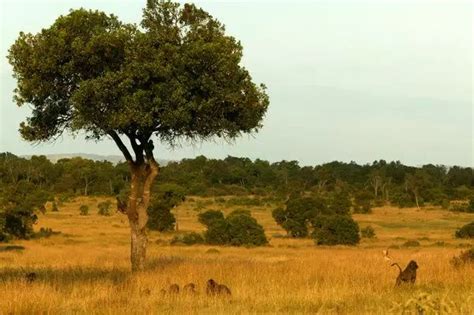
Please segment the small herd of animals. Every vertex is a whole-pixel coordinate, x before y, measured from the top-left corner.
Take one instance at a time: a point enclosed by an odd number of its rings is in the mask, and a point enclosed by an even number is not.
[[[399,286],[407,284],[413,285],[416,280],[418,265],[413,259],[408,264],[406,268],[402,270],[399,264],[395,262],[390,265],[393,266],[397,266],[399,270],[399,273],[396,279],[395,286]],[[198,293],[196,284],[192,283],[188,283],[181,288],[178,284],[175,283],[170,285],[167,289],[161,289],[161,295],[175,295],[181,293],[189,295],[194,295]],[[231,291],[228,286],[219,283],[212,279],[209,279],[206,284],[206,294],[209,296],[232,296]],[[37,274],[34,272],[30,272],[25,275],[25,281],[28,283],[34,283],[37,279]],[[384,251],[384,258],[391,262],[392,258],[388,255],[388,251]],[[148,288],[146,292],[151,293]]]
[[[206,284],[206,294],[209,296],[231,296],[231,292],[227,285],[217,283],[214,279],[209,279]],[[168,289],[162,289],[161,292],[164,295],[169,294],[173,295],[174,294],[178,294],[181,292],[185,294],[193,295],[198,293],[197,286],[193,283],[188,283],[180,290],[179,284],[171,284]]]

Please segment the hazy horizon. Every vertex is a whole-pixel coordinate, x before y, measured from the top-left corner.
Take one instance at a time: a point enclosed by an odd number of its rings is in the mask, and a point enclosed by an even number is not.
[[[472,92],[472,3],[468,1],[402,1],[384,0],[358,1],[241,1],[237,2],[203,1],[195,2],[226,25],[227,33],[241,41],[244,48],[243,64],[251,73],[255,82],[267,84],[270,106],[261,131],[253,136],[244,136],[232,145],[217,141],[170,150],[164,145],[157,145],[155,151],[158,159],[175,160],[203,155],[211,158],[224,158],[228,155],[263,159],[271,161],[298,160],[301,165],[314,165],[332,161],[370,163],[376,160],[399,161],[408,165],[436,164],[474,166]],[[21,31],[35,33],[51,25],[60,14],[67,14],[69,9],[83,7],[116,14],[122,21],[139,23],[145,1],[99,1],[86,0],[18,1],[8,0],[1,3],[1,38],[0,152],[8,151],[20,155],[83,153],[106,155],[121,155],[112,141],[86,142],[81,135],[74,139],[69,134],[53,144],[33,145],[20,139],[17,126],[29,113],[28,107],[18,108],[12,100],[15,81],[11,76],[11,69],[5,57],[8,49]]]

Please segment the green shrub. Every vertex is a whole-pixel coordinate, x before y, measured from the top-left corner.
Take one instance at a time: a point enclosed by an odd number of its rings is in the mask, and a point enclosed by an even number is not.
[[[250,210],[244,209],[237,209],[235,210],[234,210],[227,215],[228,219],[230,216],[241,215],[251,216],[251,214]]]
[[[415,240],[409,240],[405,242],[401,245],[404,247],[419,247],[421,245],[419,241]]]
[[[441,203],[440,205],[442,209],[450,209],[450,203],[449,199],[444,199],[440,201],[442,202]]]
[[[37,221],[37,215],[29,211],[18,210],[16,211],[8,211],[0,214],[0,239],[2,242],[6,242],[14,238],[23,239],[30,239],[34,234],[33,230],[33,226]]]
[[[290,236],[301,238],[308,236],[308,227],[310,223],[312,224],[315,217],[321,214],[329,214],[331,210],[328,207],[328,201],[319,196],[315,197],[302,197],[297,194],[293,194],[286,203],[285,208],[278,208],[272,211],[272,215],[278,225],[285,229]],[[333,201],[332,206],[333,208],[337,207],[337,203]],[[343,202],[341,207],[345,207]]]
[[[375,236],[375,231],[373,227],[369,225],[361,230],[361,233],[362,237],[367,238],[374,238]]]
[[[268,243],[267,239],[265,235],[263,227],[252,217],[250,215],[242,214],[236,214],[227,217],[227,221],[229,225],[228,230],[230,238],[230,244],[234,246],[249,245],[259,246],[264,245]]]
[[[474,247],[466,251],[461,252],[459,256],[456,256],[452,258],[451,263],[454,267],[461,267],[465,265],[469,265],[474,264]]]
[[[459,229],[455,232],[455,236],[456,238],[460,238],[469,239],[474,238],[474,222],[472,222],[470,223],[465,225]]]
[[[198,216],[198,222],[206,226],[208,226],[214,221],[218,220],[222,220],[224,219],[224,215],[221,211],[213,210],[208,210],[208,211],[201,213]]]
[[[204,243],[204,239],[201,235],[201,234],[195,232],[191,232],[185,234],[174,236],[170,243],[173,244],[178,244],[191,245],[200,244]]]
[[[222,212],[213,210],[200,214],[198,218],[200,222],[208,228],[204,234],[204,236],[206,243],[216,245],[231,245],[236,246],[249,245],[258,246],[268,244],[263,227],[251,216],[249,211],[245,210],[238,210],[234,211],[225,218]]]
[[[398,206],[400,208],[412,207],[417,206],[415,202],[409,194],[404,191],[398,190],[393,193],[391,197],[391,202]]]
[[[230,244],[231,240],[229,229],[230,227],[228,222],[224,219],[218,219],[210,221],[209,225],[207,225],[207,229],[204,234],[205,240],[207,244],[216,245],[223,245]]]
[[[83,216],[87,216],[89,213],[89,207],[86,205],[81,205],[79,209],[80,211],[80,215]]]
[[[467,212],[474,213],[474,195],[471,195],[468,206],[467,207]]]
[[[222,204],[226,202],[226,199],[222,197],[218,197],[214,199],[216,203],[218,203]]]
[[[54,231],[50,228],[45,228],[41,227],[39,231],[33,234],[33,238],[37,239],[40,238],[49,238],[50,236],[60,234],[61,232]]]
[[[318,218],[316,227],[312,235],[317,245],[354,245],[358,244],[360,240],[358,224],[348,215],[330,215],[328,216],[323,216]]]
[[[59,210],[58,206],[55,200],[54,202],[53,200],[52,205],[52,211],[54,212],[58,212]]]
[[[346,192],[342,191],[340,192],[335,192],[330,195],[327,201],[328,213],[333,214],[342,215],[349,214],[352,204],[349,194]]]
[[[148,210],[149,219],[147,225],[150,230],[154,230],[162,232],[169,231],[174,231],[176,222],[175,216],[171,212],[172,207],[169,203],[164,200],[157,199],[153,200]]]
[[[111,216],[112,214],[110,208],[112,203],[110,202],[112,201],[106,200],[108,201],[100,202],[98,205],[98,214],[104,216]]]
[[[5,246],[1,246],[0,248],[0,252],[17,251],[21,251],[25,249],[25,247],[24,246],[16,245],[9,245]]]
[[[372,212],[371,206],[372,194],[366,191],[363,191],[356,194],[355,193],[354,200],[354,213],[358,213],[367,214]]]
[[[218,249],[214,248],[211,248],[207,250],[206,253],[209,254],[220,254],[220,251]]]
[[[171,210],[177,206],[185,200],[184,188],[178,185],[172,184],[160,184],[157,188],[154,194],[151,204],[148,209],[148,215],[149,217],[147,225],[149,229],[162,232],[167,231],[171,231],[175,229],[176,220]]]
[[[210,200],[197,200],[195,204],[195,206],[194,210],[199,211],[206,209],[209,206],[213,204],[214,203]]]

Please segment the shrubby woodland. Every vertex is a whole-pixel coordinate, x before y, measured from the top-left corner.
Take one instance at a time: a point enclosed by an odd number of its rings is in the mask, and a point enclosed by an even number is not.
[[[350,194],[358,211],[366,211],[368,205],[390,203],[401,207],[422,206],[427,203],[448,206],[447,202],[468,200],[474,192],[474,176],[472,168],[455,166],[451,167],[430,164],[419,167],[406,166],[398,162],[375,161],[371,164],[359,165],[355,163],[332,162],[316,166],[300,166],[297,161],[284,161],[272,163],[258,159],[254,161],[247,158],[230,157],[220,160],[200,156],[193,159],[184,159],[179,162],[170,162],[160,168],[160,174],[155,184],[155,190],[165,184],[171,184],[186,195],[210,196],[237,195],[279,196],[285,198],[293,192],[305,191],[316,193],[342,191]],[[0,153],[0,186],[3,192],[12,189],[33,185],[35,192],[46,192],[57,195],[119,195],[128,185],[130,178],[128,167],[126,163],[113,164],[106,161],[95,161],[79,158],[63,159],[54,164],[44,156],[34,156],[29,159],[16,156],[10,153]],[[452,207],[460,207],[458,203],[453,203]]]
[[[153,199],[150,206],[148,228],[160,231],[173,230],[175,222],[170,210],[190,195],[199,196],[212,196],[239,195],[243,197],[226,200],[247,207],[270,201],[282,205],[273,211],[273,218],[293,237],[313,237],[318,244],[346,243],[351,244],[359,242],[358,227],[351,222],[350,213],[370,213],[372,207],[389,204],[401,207],[422,207],[428,204],[438,206],[455,211],[474,212],[474,177],[472,169],[458,166],[449,167],[429,164],[419,167],[406,166],[398,162],[375,161],[371,164],[359,165],[355,163],[332,162],[316,166],[301,166],[295,161],[284,161],[272,163],[258,159],[254,161],[247,158],[228,157],[220,161],[200,156],[194,159],[187,159],[177,162],[170,162],[160,168],[160,175],[153,187]],[[112,164],[106,161],[95,161],[79,158],[62,159],[53,164],[44,156],[34,156],[29,159],[16,156],[10,153],[0,153],[0,240],[7,240],[12,236],[28,239],[33,236],[33,225],[37,219],[36,212],[45,210],[45,202],[52,201],[53,205],[74,196],[105,195],[117,197],[119,207],[129,186],[130,175],[127,163]],[[227,226],[229,218],[222,217],[218,224],[202,221],[209,229],[206,235],[210,242],[233,243],[230,239],[215,241],[208,236],[215,232],[219,224]],[[347,234],[343,241],[339,241],[336,236],[327,233],[338,229]],[[110,205],[104,205],[104,216],[110,211]],[[87,209],[81,209],[81,215],[87,215]],[[263,244],[267,241],[262,239],[258,244]]]

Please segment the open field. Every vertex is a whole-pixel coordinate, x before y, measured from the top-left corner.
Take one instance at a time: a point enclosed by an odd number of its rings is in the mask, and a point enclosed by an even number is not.
[[[453,235],[455,229],[474,219],[474,215],[431,209],[376,208],[373,215],[354,215],[362,228],[370,224],[376,230],[377,238],[372,240],[363,239],[358,247],[316,247],[311,240],[296,240],[283,237],[285,233],[273,221],[270,211],[273,205],[252,208],[252,215],[264,226],[270,241],[270,246],[258,248],[243,248],[200,246],[170,246],[168,241],[174,234],[151,233],[148,254],[148,269],[140,275],[132,275],[129,271],[129,231],[126,217],[118,213],[109,218],[96,215],[96,205],[102,198],[76,198],[61,206],[59,212],[49,212],[40,216],[37,228],[48,227],[63,233],[48,238],[29,241],[17,241],[12,244],[25,246],[25,250],[0,252],[0,314],[66,313],[103,314],[173,313],[204,314],[280,313],[289,314],[313,313],[356,314],[373,313],[380,314],[401,313],[405,309],[414,314],[416,304],[431,309],[434,313],[474,314],[474,266],[454,269],[448,261],[473,242],[454,240]],[[196,220],[198,202],[207,208],[228,211],[244,206],[223,207],[211,199],[205,199],[191,198],[175,210],[180,231],[202,231],[203,227]],[[404,265],[412,258],[420,265],[416,287],[409,289],[393,289],[394,281],[398,271],[383,260],[382,250],[390,246],[391,255]],[[162,296],[158,291],[173,282],[183,285],[189,282],[197,282],[200,292],[197,296]],[[232,291],[232,298],[209,298],[203,292],[205,280],[213,278],[228,285]],[[24,274],[30,271],[38,272],[38,281],[28,285],[24,280]],[[92,215],[79,216],[80,204],[89,204]],[[409,240],[418,240],[422,246],[408,248],[402,245]],[[149,289],[151,294],[142,294]]]

